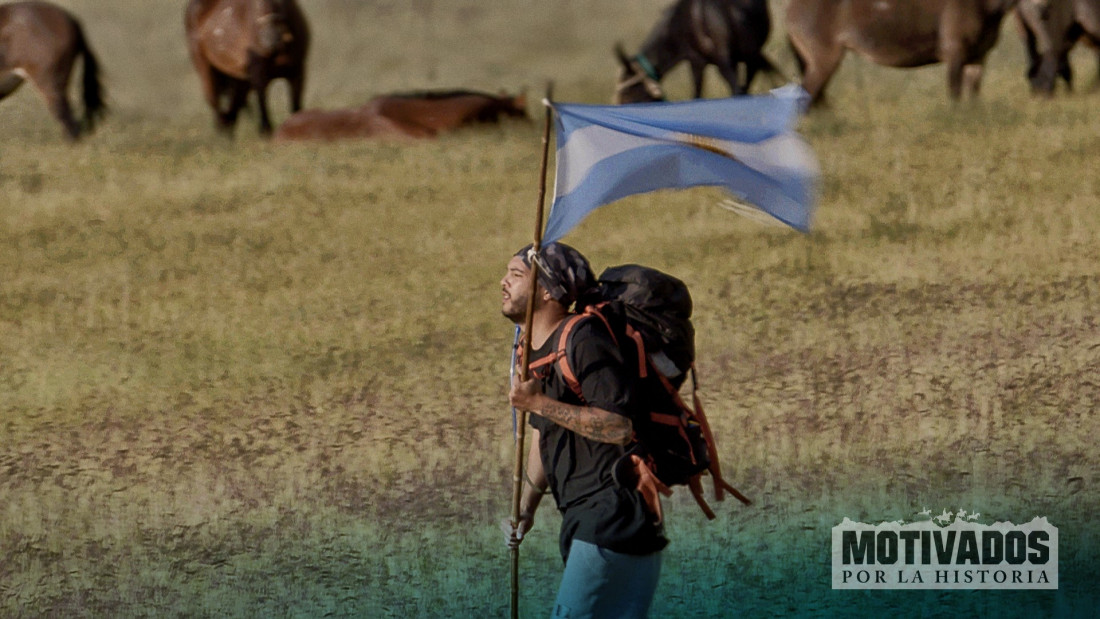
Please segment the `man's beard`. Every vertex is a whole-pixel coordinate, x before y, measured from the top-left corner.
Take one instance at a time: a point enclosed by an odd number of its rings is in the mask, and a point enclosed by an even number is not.
[[[518,303],[512,302],[502,308],[502,315],[518,325],[524,322],[526,315],[526,303]]]

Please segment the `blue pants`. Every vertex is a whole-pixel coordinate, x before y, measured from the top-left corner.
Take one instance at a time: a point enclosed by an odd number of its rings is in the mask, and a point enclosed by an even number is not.
[[[661,552],[640,556],[617,553],[580,540],[573,540],[552,615],[553,618],[584,619],[642,619],[646,617],[656,589],[661,565]]]

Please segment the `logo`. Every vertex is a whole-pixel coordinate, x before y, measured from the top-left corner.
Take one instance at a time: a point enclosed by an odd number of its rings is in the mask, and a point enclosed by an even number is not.
[[[873,525],[846,519],[832,529],[832,589],[1058,589],[1058,530],[1044,517],[1037,517],[1025,524],[998,522],[989,525],[977,523],[981,515],[960,509],[956,514],[947,510],[935,516],[926,507],[913,522],[894,521]]]

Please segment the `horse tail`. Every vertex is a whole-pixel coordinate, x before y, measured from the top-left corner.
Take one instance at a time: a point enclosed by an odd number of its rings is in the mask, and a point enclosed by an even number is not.
[[[78,51],[82,58],[83,64],[83,97],[85,109],[84,120],[85,129],[89,131],[93,130],[97,121],[104,116],[107,108],[105,100],[105,92],[100,80],[100,70],[98,60],[88,44],[81,27],[77,23],[76,28],[78,39]]]

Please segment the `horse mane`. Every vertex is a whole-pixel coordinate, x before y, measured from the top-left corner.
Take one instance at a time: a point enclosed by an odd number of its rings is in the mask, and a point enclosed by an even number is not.
[[[437,100],[454,98],[466,96],[471,96],[482,97],[493,100],[500,100],[506,97],[491,94],[474,90],[460,89],[454,89],[450,90],[421,90],[392,93],[385,95],[387,97],[406,99],[414,99]]]

